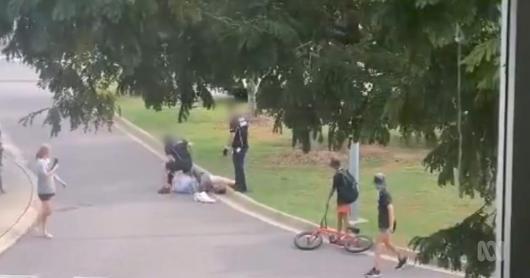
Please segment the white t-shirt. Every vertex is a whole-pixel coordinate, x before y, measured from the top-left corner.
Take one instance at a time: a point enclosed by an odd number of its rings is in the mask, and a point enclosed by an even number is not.
[[[197,182],[194,178],[184,174],[177,174],[173,179],[173,190],[175,193],[186,194],[191,194],[195,192],[197,187]]]
[[[50,159],[37,159],[36,169],[37,175],[37,186],[38,194],[55,194],[56,188],[53,175],[48,175],[50,168]]]

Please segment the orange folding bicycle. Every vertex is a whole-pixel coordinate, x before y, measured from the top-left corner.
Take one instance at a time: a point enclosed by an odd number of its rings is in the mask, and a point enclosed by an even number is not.
[[[336,230],[328,227],[327,222],[327,215],[329,207],[329,198],[325,208],[325,211],[320,223],[320,227],[312,231],[301,232],[295,236],[294,243],[296,247],[302,250],[313,250],[319,248],[323,243],[325,238],[327,238],[328,242],[334,244],[344,247],[345,250],[352,253],[360,253],[369,250],[373,245],[373,241],[370,237],[359,234],[360,230],[353,227],[348,227],[345,234],[339,235]]]

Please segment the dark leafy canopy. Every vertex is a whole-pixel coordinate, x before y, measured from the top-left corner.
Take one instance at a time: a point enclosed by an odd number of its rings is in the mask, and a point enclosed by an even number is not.
[[[475,257],[477,240],[494,238],[491,207],[494,196],[496,146],[499,49],[499,0],[333,0],[101,0],[83,1],[61,0],[0,1],[0,36],[10,42],[5,52],[11,57],[20,57],[39,71],[42,85],[50,89],[55,101],[47,115],[55,133],[60,130],[59,119],[69,118],[72,128],[95,126],[110,123],[116,107],[114,90],[117,86],[118,92],[142,96],[148,108],[159,109],[166,105],[180,107],[179,120],[185,120],[194,102],[200,100],[207,107],[214,105],[209,89],[217,88],[231,89],[243,79],[259,79],[258,107],[276,117],[277,130],[284,125],[293,130],[293,144],[301,144],[306,151],[310,150],[311,136],[322,138],[323,127],[328,127],[330,148],[339,148],[348,138],[369,143],[388,143],[390,130],[397,129],[405,136],[420,135],[436,147],[424,160],[428,170],[439,173],[439,185],[456,183],[455,168],[459,165],[458,100],[458,73],[461,68],[462,158],[458,185],[462,195],[482,198],[486,206],[459,224],[429,236],[412,240],[411,245],[421,251],[419,258],[423,263],[440,257],[437,261],[446,268],[465,269],[470,278],[491,273],[492,263],[479,263]],[[457,30],[461,30],[460,50],[455,38]],[[469,244],[460,244],[465,237]]]

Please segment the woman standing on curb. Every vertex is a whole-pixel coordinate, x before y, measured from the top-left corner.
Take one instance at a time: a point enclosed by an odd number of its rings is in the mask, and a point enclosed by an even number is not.
[[[50,161],[50,156],[51,150],[49,145],[42,145],[36,154],[37,166],[36,164],[37,180],[37,184],[38,196],[41,202],[41,209],[35,226],[38,230],[40,227],[43,236],[50,239],[54,236],[48,232],[47,225],[49,216],[52,214],[51,203],[51,199],[55,194],[56,190],[54,177],[58,167],[58,161],[56,158]]]

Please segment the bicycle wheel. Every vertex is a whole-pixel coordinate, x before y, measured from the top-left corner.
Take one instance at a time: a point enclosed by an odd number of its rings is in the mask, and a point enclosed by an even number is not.
[[[373,241],[370,237],[362,235],[358,235],[356,236],[351,238],[351,239],[344,242],[344,247],[348,252],[355,253],[360,253],[369,250],[373,245]]]
[[[323,241],[323,237],[319,234],[315,234],[314,232],[303,232],[298,234],[297,234],[294,239],[294,245],[298,248],[302,250],[313,250],[318,248],[322,245]]]

